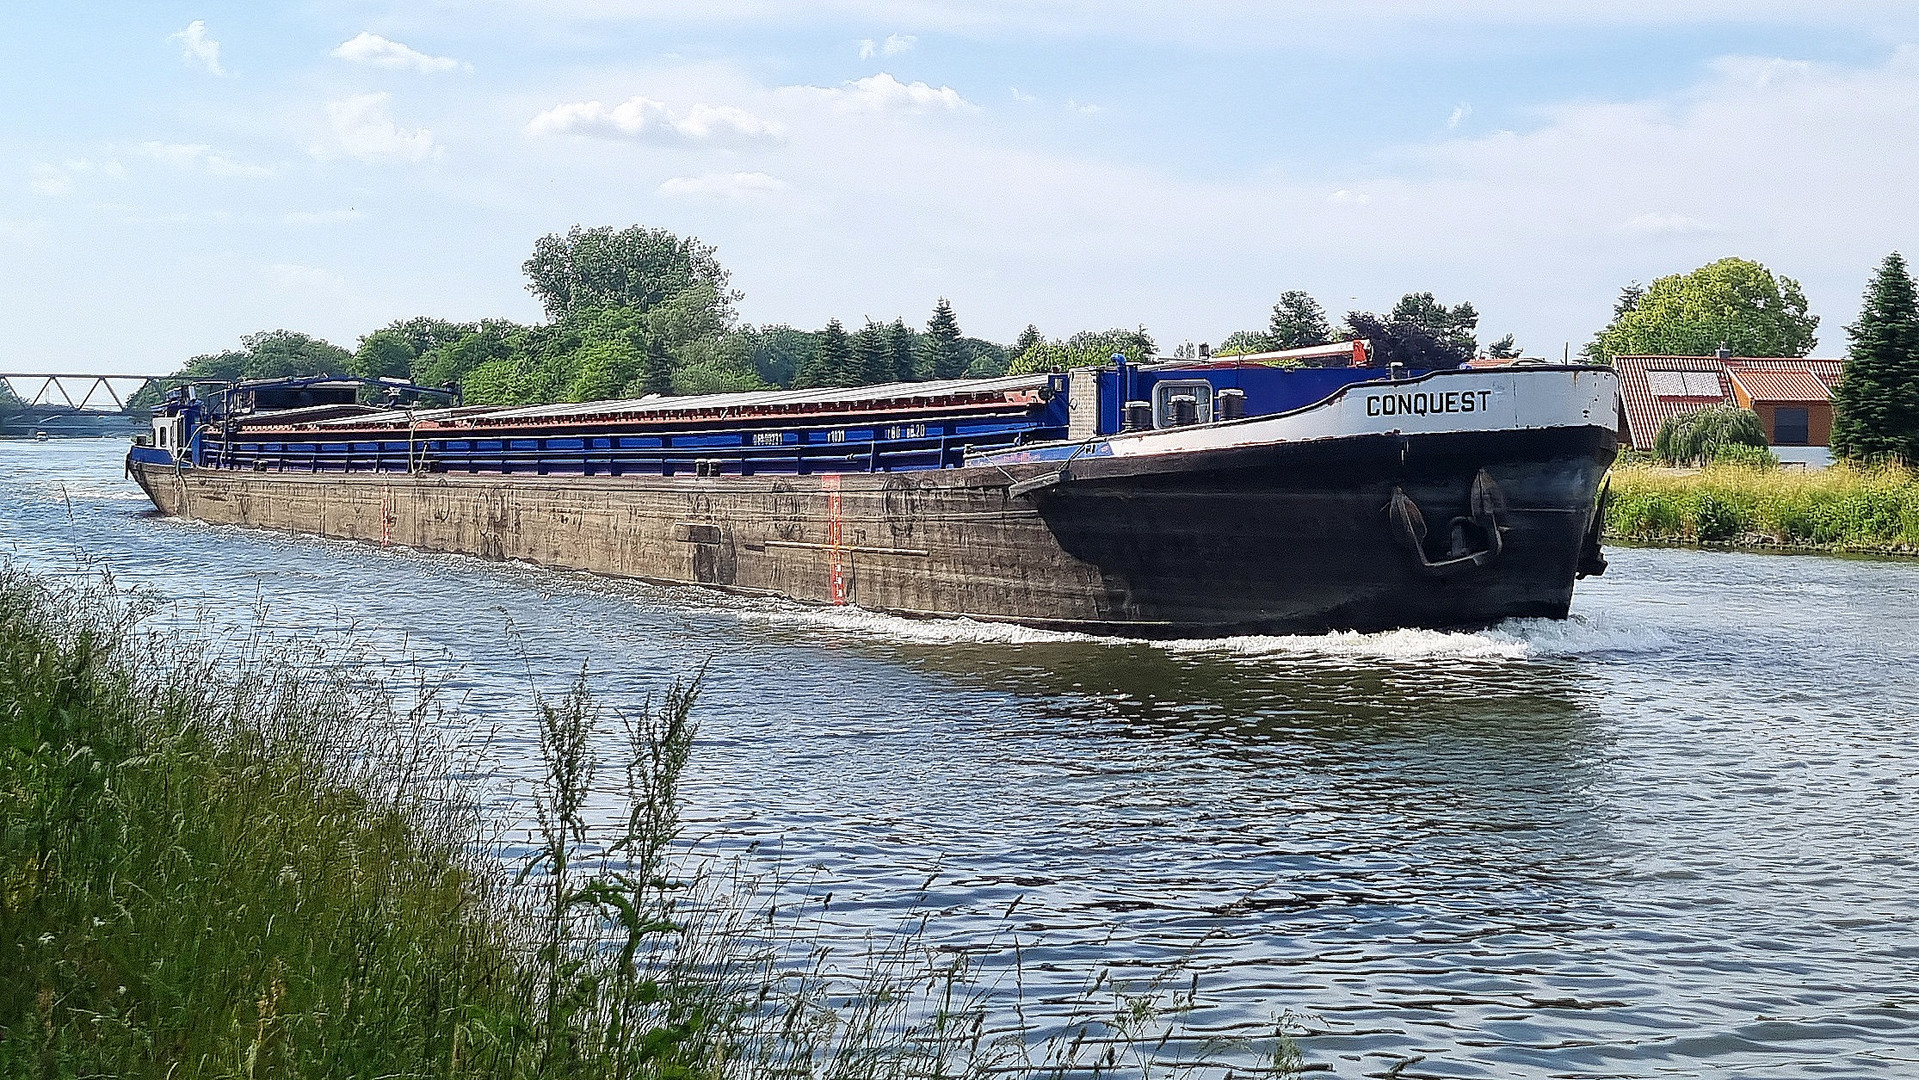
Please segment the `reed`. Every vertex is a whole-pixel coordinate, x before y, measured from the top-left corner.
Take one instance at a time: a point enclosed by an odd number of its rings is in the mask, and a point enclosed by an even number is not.
[[[1610,478],[1612,496],[1607,515],[1607,534],[1616,538],[1668,543],[1699,543],[1905,554],[1919,553],[1919,473],[1894,465],[1859,467],[1840,465],[1821,471],[1789,470],[1720,462],[1697,470],[1664,469],[1636,464],[1615,467]]]
[[[533,797],[532,854],[513,861],[477,809],[464,750],[446,742],[431,686],[389,686],[363,658],[252,636],[219,645],[144,628],[152,609],[98,577],[52,581],[0,564],[0,941],[0,1075],[31,1077],[783,1077],[953,1077],[999,1075],[1177,1075],[1231,1066],[1241,1074],[1294,1075],[1302,1065],[1289,1015],[1256,1045],[1199,1040],[1184,1028],[1197,991],[1178,969],[1134,985],[1096,975],[1071,1015],[1052,1023],[1027,1022],[1016,965],[994,971],[928,943],[924,922],[908,923],[850,956],[820,944],[802,913],[775,907],[769,883],[702,858],[680,835],[680,776],[693,747],[699,679],[674,684],[633,714],[606,716],[582,675],[564,695],[535,700],[545,771]],[[616,760],[595,757],[610,718],[619,721]]]

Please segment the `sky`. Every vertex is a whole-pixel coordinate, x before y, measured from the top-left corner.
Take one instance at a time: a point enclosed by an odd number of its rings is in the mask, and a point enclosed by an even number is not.
[[[1575,351],[1605,323],[1621,287],[1738,254],[1801,281],[1820,321],[1820,355],[1841,355],[1868,276],[1889,251],[1919,249],[1919,4],[1857,0],[1348,0],[1342,3],[1102,0],[704,0],[495,0],[20,3],[0,36],[0,371],[164,372],[262,329],[297,328],[349,347],[385,322],[408,317],[541,319],[519,268],[538,237],[576,225],[655,226],[715,244],[753,324],[924,320],[944,295],[967,333],[1007,343],[1029,322],[1050,336],[1143,323],[1165,349],[1261,326],[1281,290],[1306,289],[1332,312],[1384,309],[1409,290],[1478,307],[1482,343],[1510,332],[1530,356]]]

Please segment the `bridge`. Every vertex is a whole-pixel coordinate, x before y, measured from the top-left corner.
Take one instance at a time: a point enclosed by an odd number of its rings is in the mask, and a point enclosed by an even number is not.
[[[9,392],[0,396],[0,435],[29,436],[40,434],[82,436],[127,434],[139,426],[141,415],[128,404],[146,386],[160,382],[158,376],[81,373],[0,373],[0,382]]]

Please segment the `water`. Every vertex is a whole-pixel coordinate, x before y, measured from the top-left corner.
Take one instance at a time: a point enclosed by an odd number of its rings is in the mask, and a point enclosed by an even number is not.
[[[0,443],[0,550],[41,569],[70,570],[84,557],[169,596],[211,629],[267,620],[287,632],[352,627],[365,643],[422,657],[464,701],[465,723],[495,726],[503,773],[530,768],[527,685],[559,689],[587,658],[609,703],[630,706],[673,675],[709,662],[701,741],[687,786],[693,830],[722,852],[763,840],[835,897],[829,935],[886,929],[922,910],[939,942],[1022,949],[1029,997],[1070,996],[1098,964],[1139,976],[1185,962],[1201,975],[1201,1031],[1254,1033],[1285,1010],[1302,1019],[1306,1059],[1340,1077],[1919,1076],[1919,562],[1618,549],[1607,577],[1582,584],[1570,623],[1515,623],[1480,635],[1415,632],[1174,644],[1111,642],[956,621],[923,623],[159,519],[120,471],[121,442]]]

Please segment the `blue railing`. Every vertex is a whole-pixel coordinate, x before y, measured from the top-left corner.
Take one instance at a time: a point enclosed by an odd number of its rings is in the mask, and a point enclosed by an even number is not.
[[[973,452],[1065,438],[1065,429],[1028,419],[981,422],[924,422],[794,431],[711,431],[634,435],[542,435],[487,437],[356,438],[295,440],[251,438],[242,430],[229,437],[216,429],[202,431],[197,458],[201,466],[236,470],[322,473],[421,472],[602,476],[706,474],[737,475],[914,471],[958,467]]]

